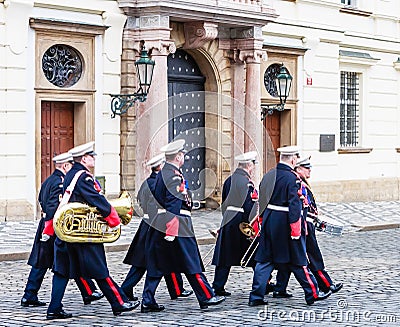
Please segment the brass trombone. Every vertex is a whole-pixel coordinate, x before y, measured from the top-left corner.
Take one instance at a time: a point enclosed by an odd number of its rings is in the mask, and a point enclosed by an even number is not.
[[[239,224],[239,228],[242,233],[247,236],[250,242],[251,242],[248,248],[242,258],[240,264],[242,268],[246,268],[253,257],[258,247],[259,243],[259,236],[261,231],[261,227],[262,217],[256,216],[250,223],[242,222]]]

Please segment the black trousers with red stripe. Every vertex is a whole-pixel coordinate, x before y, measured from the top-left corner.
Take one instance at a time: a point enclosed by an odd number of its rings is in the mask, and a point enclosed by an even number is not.
[[[97,290],[97,288],[95,284],[91,279],[88,279],[81,277],[80,278],[76,278],[75,281],[81,293],[83,299],[93,294],[93,292]]]
[[[123,291],[115,282],[110,276],[109,276],[104,279],[95,279],[99,287],[110,304],[113,309],[117,309],[118,308],[124,303],[129,301],[128,297],[127,297]]]
[[[125,294],[131,299],[134,297],[133,289],[139,282],[146,272],[146,268],[134,266],[131,267],[125,279],[121,285],[121,287]],[[184,291],[182,275],[179,273],[172,273],[164,276],[168,291],[170,295],[171,299],[176,299]]]
[[[123,303],[128,301],[128,299],[120,287],[113,281],[111,277],[107,277],[106,279],[96,279],[97,284],[109,302],[112,308],[119,308]],[[66,277],[56,272],[55,272],[53,276],[52,283],[52,287],[51,300],[49,306],[47,310],[48,313],[57,313],[61,311],[63,307],[62,301],[69,278]],[[85,292],[89,295],[96,289],[93,282],[89,279],[75,279],[80,289],[83,288]],[[94,285],[94,289],[92,289],[90,285]],[[83,297],[87,295],[82,294]]]
[[[182,275],[179,273],[172,273],[168,275],[164,275],[164,277],[168,291],[170,295],[171,299],[176,299],[177,297],[181,295],[184,290],[183,283]]]
[[[186,278],[191,286],[196,296],[199,303],[203,302],[209,299],[215,295],[211,286],[203,273],[197,273],[195,274],[185,274]],[[162,277],[151,277],[147,274],[145,281],[143,293],[142,298],[143,296],[142,303],[145,305],[149,305],[156,304],[155,295],[156,290],[159,284]]]
[[[306,301],[314,299],[318,297],[319,290],[317,281],[315,277],[312,273],[307,266],[289,265],[287,266],[294,275],[296,279],[304,290],[305,296]]]
[[[280,290],[281,291],[285,290],[290,276],[290,272],[292,272],[304,291],[306,301],[308,301],[317,298],[319,292],[318,285],[316,279],[307,266],[304,266],[279,264],[278,267],[281,272],[289,271],[289,273],[285,279],[285,282],[279,284]],[[257,262],[254,273],[252,289],[249,300],[251,301],[263,299],[266,291],[266,286],[269,278],[274,268],[274,264],[270,262]]]
[[[323,269],[315,271],[313,269],[312,272],[317,280],[318,286],[323,292],[326,292],[330,290],[330,286],[334,283],[333,282],[328,273]]]

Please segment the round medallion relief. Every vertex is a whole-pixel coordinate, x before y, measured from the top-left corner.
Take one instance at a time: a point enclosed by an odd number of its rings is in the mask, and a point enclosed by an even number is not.
[[[83,61],[80,54],[77,50],[70,46],[62,44],[56,44],[47,49],[42,58],[42,69],[45,76],[49,82],[58,87],[64,88],[72,86],[78,82],[82,74]]]

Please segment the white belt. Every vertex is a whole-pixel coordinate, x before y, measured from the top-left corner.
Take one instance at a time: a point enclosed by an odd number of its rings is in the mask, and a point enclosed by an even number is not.
[[[226,210],[240,212],[244,213],[244,209],[240,207],[230,206],[229,205],[226,209]]]
[[[180,214],[188,216],[191,216],[191,212],[188,210],[181,209],[180,212]]]
[[[267,207],[267,209],[278,211],[289,212],[289,208],[287,207],[281,206],[270,204],[268,204]]]
[[[188,216],[191,216],[191,212],[189,210],[181,209],[180,212],[180,214]],[[167,212],[166,209],[158,209],[158,214],[165,213]]]
[[[310,217],[306,217],[306,221],[312,223],[314,223],[314,219]]]

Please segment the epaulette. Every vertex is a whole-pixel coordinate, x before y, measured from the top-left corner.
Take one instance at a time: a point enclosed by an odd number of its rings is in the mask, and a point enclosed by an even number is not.
[[[92,176],[88,175],[90,176],[85,177],[85,181],[94,181]]]

